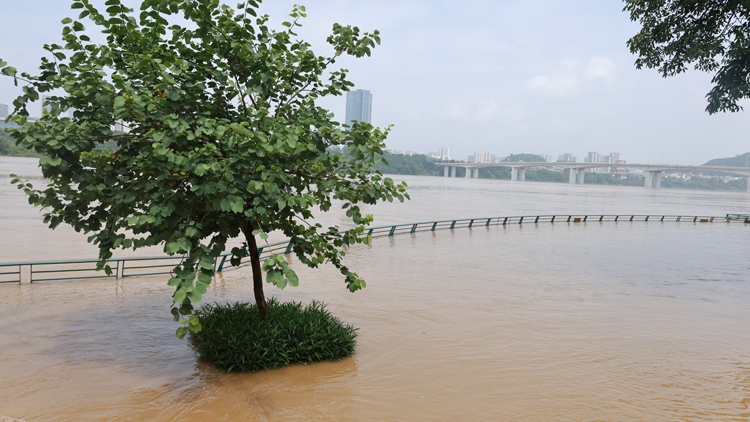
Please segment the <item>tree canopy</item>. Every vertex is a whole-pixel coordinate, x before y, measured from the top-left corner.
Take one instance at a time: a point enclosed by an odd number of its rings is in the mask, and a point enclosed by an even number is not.
[[[631,52],[638,56],[635,64],[638,69],[644,67],[657,69],[664,77],[673,76],[686,71],[691,64],[697,70],[713,73],[713,87],[707,95],[708,104],[705,110],[712,114],[721,111],[737,112],[743,108],[737,102],[750,96],[750,2],[743,0],[625,0],[626,5],[624,10],[630,12],[631,20],[640,22],[642,30],[627,42]]]
[[[62,43],[45,45],[50,57],[42,58],[38,76],[20,72],[0,59],[0,71],[24,85],[9,119],[22,126],[7,131],[20,145],[43,155],[39,163],[50,184],[41,190],[16,179],[33,204],[47,209],[44,219],[52,229],[63,222],[91,236],[87,239],[99,246],[99,267],[111,272],[106,263],[116,249],[162,245],[168,255],[186,255],[168,283],[175,288],[172,313],[181,323],[177,337],[200,330],[200,321],[193,314],[193,303],[201,300],[213,278],[215,259],[225,250],[228,239],[242,237],[245,245],[231,250],[234,265],[249,255],[252,266],[255,297],[259,311],[267,314],[262,278],[282,289],[299,281],[282,256],[275,255],[260,263],[256,238],[277,230],[289,237],[298,260],[314,268],[328,261],[340,269],[350,292],[365,288],[365,281],[342,264],[343,244],[368,242],[363,226],[373,221],[357,205],[408,198],[405,184],[396,184],[374,168],[382,159],[387,131],[360,122],[347,129],[334,120],[332,114],[314,103],[319,97],[340,95],[352,86],[345,69],[328,70],[339,55],[366,56],[380,40],[378,31],[361,33],[358,27],[335,25],[327,40],[333,50],[328,57],[316,55],[294,32],[306,14],[304,6],[295,6],[283,31],[268,28],[269,17],[257,15],[258,2],[249,0],[232,9],[217,0],[143,0],[137,12],[116,0],[106,0],[106,11],[100,11],[87,0],[73,0],[71,8],[81,11],[77,19],[65,18]],[[344,207],[355,228],[343,231],[337,226],[325,228],[312,220],[314,210],[329,211],[334,205]],[[27,105],[43,93],[49,93],[49,111],[37,122],[28,121]],[[107,39],[102,45],[92,42],[83,21],[91,22]],[[328,154],[327,147],[346,147],[347,154]],[[126,134],[112,132],[116,121],[126,127]]]
[[[510,154],[507,158],[507,162],[545,162],[545,159],[541,156],[535,154],[523,153],[518,154]]]

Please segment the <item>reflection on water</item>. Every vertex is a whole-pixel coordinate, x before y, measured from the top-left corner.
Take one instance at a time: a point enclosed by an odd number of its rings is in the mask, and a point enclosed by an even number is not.
[[[750,416],[750,267],[747,238],[748,225],[635,222],[496,226],[399,236],[352,248],[346,263],[368,281],[368,288],[351,295],[334,268],[312,271],[292,262],[300,277],[300,287],[266,291],[284,300],[324,300],[335,314],[361,329],[356,355],[340,362],[291,367],[251,374],[225,374],[197,358],[190,342],[176,339],[168,311],[170,292],[163,277],[137,277],[120,280],[92,280],[0,286],[0,414],[36,421],[100,421],[495,420],[691,420],[746,421]],[[580,211],[720,214],[747,211],[748,199],[744,194],[722,194],[542,184],[410,178],[414,201],[401,207],[388,205],[371,208],[381,223],[475,216]],[[10,210],[0,201],[0,229],[5,237],[0,256],[29,260],[34,247],[45,251],[52,258],[69,253],[45,244],[25,245],[26,238],[10,229],[25,218],[31,230],[45,230],[34,211]],[[204,297],[206,301],[251,301],[253,296],[247,268],[220,274]],[[55,231],[56,241],[76,251],[76,234]],[[326,223],[337,221],[337,215],[326,215]]]

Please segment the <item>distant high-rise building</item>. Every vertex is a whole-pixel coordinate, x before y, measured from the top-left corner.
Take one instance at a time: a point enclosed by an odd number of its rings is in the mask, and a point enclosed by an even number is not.
[[[438,150],[438,158],[442,160],[450,160],[449,149],[444,147],[439,147]]]
[[[124,122],[121,118],[120,120],[116,120],[112,128],[113,131],[116,132],[125,132]]]
[[[569,153],[566,153],[559,155],[558,162],[576,162],[577,160],[577,158],[573,156]]]
[[[597,152],[589,152],[585,162],[592,163],[602,163],[606,164],[611,163],[619,163],[623,161],[620,158],[620,153],[611,153],[608,155],[602,155]],[[618,169],[615,167],[602,167],[585,170],[589,172],[604,173],[608,173]]]
[[[51,105],[47,104],[47,100],[52,96],[44,95],[41,98],[41,112],[40,116],[43,116],[51,112]]]
[[[367,90],[357,89],[359,90],[347,92],[346,105],[346,113],[345,124],[350,125],[355,121],[367,123],[371,123],[372,94]]]
[[[552,155],[550,154],[542,154],[542,156],[547,163],[552,163],[554,160]]]
[[[8,116],[9,112],[9,110],[8,105],[4,104],[0,104],[0,118],[4,118]]]
[[[469,157],[468,155],[466,162],[471,163],[475,163],[476,161],[476,155],[470,155]]]
[[[475,157],[474,162],[477,163],[490,163],[491,161],[491,155],[489,152],[481,151],[476,151],[474,157]]]

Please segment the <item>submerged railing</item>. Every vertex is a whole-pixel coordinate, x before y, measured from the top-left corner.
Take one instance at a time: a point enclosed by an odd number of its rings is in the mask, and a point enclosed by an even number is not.
[[[112,275],[106,275],[102,270],[96,271],[95,266],[96,260],[36,261],[9,263],[0,263],[0,283],[21,283],[25,273],[29,282],[100,278],[112,278],[119,279],[124,277],[168,274],[185,256],[164,256],[157,257],[115,258],[106,261],[112,269]],[[675,222],[708,223],[718,222],[750,224],[750,214],[727,214],[723,217],[715,216],[651,215],[605,215],[601,214],[589,215],[566,214],[558,215],[509,216],[466,219],[444,220],[391,225],[367,228],[365,232],[373,237],[394,236],[398,234],[411,234],[419,232],[498,225],[552,223],[619,222]],[[260,258],[264,258],[277,253],[289,254],[293,251],[291,242],[285,241],[259,247]],[[214,264],[215,271],[220,272],[233,266],[227,265],[232,253],[223,253]],[[245,258],[239,265],[245,265],[250,258]]]

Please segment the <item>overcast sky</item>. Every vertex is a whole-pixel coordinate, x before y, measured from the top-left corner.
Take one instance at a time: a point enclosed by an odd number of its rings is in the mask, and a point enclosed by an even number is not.
[[[363,31],[381,30],[382,42],[368,59],[342,58],[337,64],[350,70],[350,78],[358,88],[371,90],[373,97],[373,124],[380,126],[395,125],[387,142],[388,148],[426,153],[442,146],[450,148],[452,158],[464,158],[475,151],[488,151],[499,156],[516,153],[560,154],[571,151],[581,162],[589,151],[618,152],[630,163],[661,163],[700,164],[712,158],[732,156],[750,151],[747,136],[750,126],[746,113],[707,115],[704,95],[710,90],[710,75],[693,71],[666,80],[653,70],[636,70],[625,42],[639,29],[622,10],[623,2],[608,0],[437,1],[385,0],[374,1],[312,0],[304,3],[309,14],[299,35],[314,45],[317,54],[331,55],[332,51],[325,41],[333,23],[358,25]],[[3,42],[0,46],[0,57],[22,71],[35,72],[43,53],[42,44],[60,41],[62,17],[73,16],[66,0],[30,0],[23,2],[2,0],[0,18]],[[267,0],[260,9],[277,25],[285,19],[296,0]],[[19,91],[9,78],[0,77],[0,103],[10,104]],[[344,120],[345,97],[335,97],[320,102]]]

